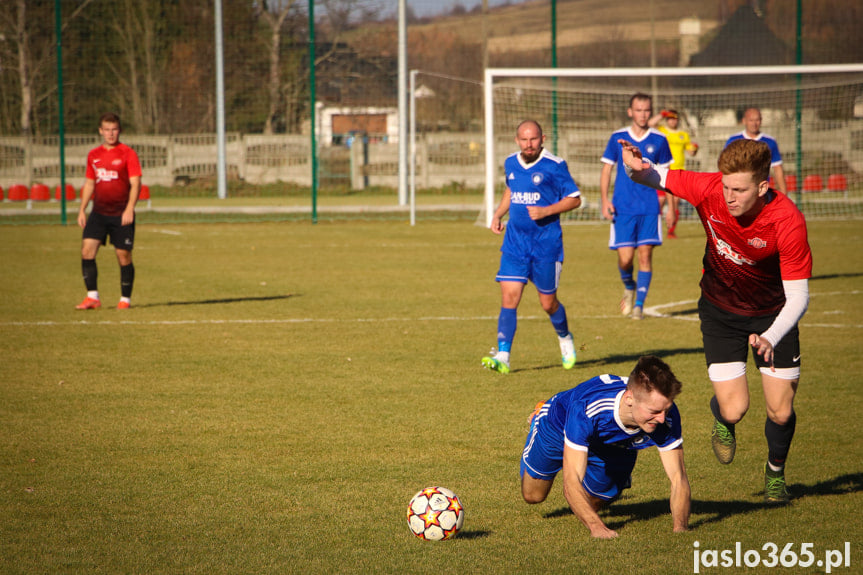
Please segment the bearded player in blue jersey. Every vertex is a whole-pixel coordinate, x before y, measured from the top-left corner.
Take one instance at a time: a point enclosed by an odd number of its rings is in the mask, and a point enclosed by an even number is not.
[[[654,246],[662,245],[662,227],[660,206],[656,192],[651,188],[635,183],[627,176],[620,157],[622,147],[617,141],[623,139],[629,141],[639,148],[644,156],[656,165],[667,167],[673,160],[667,139],[664,134],[649,126],[652,110],[652,99],[648,94],[637,93],[631,97],[627,114],[632,120],[631,125],[616,131],[611,136],[601,160],[603,164],[600,179],[602,214],[605,219],[612,220],[609,248],[617,251],[619,273],[624,286],[624,294],[620,304],[621,313],[636,320],[642,319],[644,303],[652,280],[652,253]],[[612,200],[608,201],[611,177],[616,164],[617,168]],[[638,277],[633,277],[636,250],[638,255]]]
[[[558,336],[563,367],[570,370],[576,363],[576,355],[572,335],[569,330],[565,309],[557,297],[558,283],[564,255],[559,215],[581,206],[580,191],[570,175],[566,162],[543,148],[545,137],[539,124],[532,120],[525,120],[517,126],[516,141],[521,151],[508,156],[504,164],[507,186],[502,199],[492,218],[491,229],[495,234],[505,233],[501,250],[502,254],[496,280],[500,284],[502,301],[498,323],[498,350],[482,359],[482,366],[503,374],[510,373],[510,353],[517,326],[517,309],[527,282],[531,281],[536,287],[543,310],[547,313]],[[505,227],[502,219],[509,212],[509,223]]]
[[[530,419],[530,426],[520,466],[522,496],[527,503],[534,504],[545,501],[559,472],[563,471],[564,495],[574,513],[596,538],[614,538],[619,534],[607,526],[598,515],[599,510],[619,497],[631,483],[631,474],[640,450],[653,446],[658,447],[661,462],[670,481],[670,506],[674,533],[688,530],[691,491],[684,463],[680,415],[674,401],[682,386],[667,364],[655,356],[642,356],[628,378],[607,374],[592,378],[537,405]]]
[[[759,108],[755,107],[750,107],[745,110],[741,120],[744,127],[743,131],[728,138],[725,145],[726,149],[733,141],[744,139],[763,142],[768,145],[771,153],[771,162],[770,166],[773,172],[775,185],[775,189],[787,194],[786,182],[784,176],[783,162],[781,153],[776,140],[770,136],[761,132],[762,116]]]

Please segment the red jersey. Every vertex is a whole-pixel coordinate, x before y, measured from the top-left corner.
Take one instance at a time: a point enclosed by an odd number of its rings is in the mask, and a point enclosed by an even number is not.
[[[751,224],[744,228],[729,211],[723,195],[721,173],[704,173],[670,170],[666,180],[666,189],[675,195],[688,201],[696,208],[706,232],[707,240],[703,263],[704,273],[701,281],[702,295],[721,309],[744,316],[762,316],[778,312],[786,304],[782,281],[808,279],[812,272],[812,254],[808,244],[806,223],[802,214],[788,197],[772,190],[767,192],[767,203]]]
[[[103,215],[114,216],[121,216],[127,205],[131,187],[130,178],[142,175],[139,159],[135,151],[122,143],[118,143],[115,147],[109,150],[101,146],[90,151],[87,158],[86,173],[85,178],[94,180],[95,184],[93,200],[94,204],[93,210]]]

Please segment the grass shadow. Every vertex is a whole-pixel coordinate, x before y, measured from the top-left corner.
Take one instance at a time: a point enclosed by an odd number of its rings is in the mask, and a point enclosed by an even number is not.
[[[691,503],[691,515],[702,516],[690,522],[690,528],[694,529],[704,525],[723,521],[733,516],[745,514],[764,509],[774,509],[782,506],[761,501],[731,500],[705,500],[693,499]],[[600,516],[604,518],[607,526],[611,529],[616,530],[631,522],[649,520],[670,514],[668,499],[658,499],[634,503],[627,503],[625,501],[613,503],[600,511]],[[810,485],[798,483],[787,486],[793,501],[803,497],[841,495],[863,491],[863,473],[851,473]],[[545,519],[573,515],[568,505],[544,515]],[[762,491],[753,494],[754,497],[764,495]]]
[[[697,354],[699,355],[703,354],[703,347],[695,348],[661,349],[645,350],[636,354],[617,355],[613,355],[601,358],[585,360],[580,360],[576,363],[576,367],[599,366],[616,364],[621,363],[634,365],[641,356],[648,355],[655,355],[662,358],[672,355]],[[514,373],[518,372],[541,371],[552,369],[561,369],[560,363],[523,368],[511,370]]]
[[[488,537],[491,535],[491,531],[485,530],[462,530],[457,533],[456,538],[459,539],[480,539]]]
[[[287,295],[269,296],[245,297],[210,299],[204,300],[182,301],[160,302],[146,304],[136,305],[136,308],[158,307],[169,306],[204,305],[232,303],[270,301],[288,299],[293,297],[297,297],[297,294],[285,294]]]
[[[810,281],[819,280],[832,279],[836,279],[855,278],[863,276],[863,273],[842,273],[840,274],[830,274],[814,276],[810,278]]]

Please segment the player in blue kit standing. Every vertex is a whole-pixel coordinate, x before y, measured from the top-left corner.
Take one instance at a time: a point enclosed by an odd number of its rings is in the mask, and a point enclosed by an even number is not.
[[[688,527],[691,491],[684,463],[680,415],[674,401],[682,386],[666,363],[654,356],[642,356],[628,378],[607,374],[592,378],[537,405],[530,419],[530,426],[520,466],[522,496],[528,504],[545,502],[558,472],[563,471],[563,493],[573,512],[596,538],[617,538],[617,532],[606,526],[598,514],[599,510],[619,497],[624,489],[630,487],[631,475],[639,451],[657,445],[662,464],[670,482],[670,507],[674,532],[686,531]]]
[[[620,159],[621,147],[617,140],[624,139],[631,142],[641,150],[643,155],[657,165],[667,167],[673,160],[667,139],[664,134],[649,126],[652,110],[652,99],[648,94],[637,93],[631,97],[627,114],[632,120],[631,125],[616,131],[611,135],[601,160],[603,164],[600,180],[600,188],[603,218],[612,220],[609,248],[617,251],[619,273],[624,286],[624,294],[620,304],[621,313],[637,320],[642,319],[644,303],[652,280],[652,247],[662,245],[662,225],[660,207],[656,191],[646,186],[634,183],[627,175]],[[617,168],[612,200],[608,201],[611,177],[616,164]],[[638,253],[638,278],[633,278],[635,253]]]
[[[734,141],[743,139],[763,142],[768,145],[771,153],[771,161],[770,165],[774,176],[775,188],[783,193],[787,193],[786,183],[784,176],[783,161],[777,141],[770,136],[761,132],[762,116],[759,108],[755,107],[750,107],[745,110],[741,121],[744,127],[742,132],[733,135],[726,140],[725,148]]]
[[[498,322],[498,347],[496,352],[482,358],[482,365],[487,368],[505,374],[510,372],[510,353],[517,326],[517,309],[527,282],[531,281],[536,287],[543,310],[547,313],[558,336],[563,367],[570,370],[576,363],[576,354],[573,339],[569,329],[565,309],[557,297],[558,284],[564,255],[559,215],[581,206],[580,192],[569,172],[565,161],[544,149],[543,144],[545,140],[541,126],[534,120],[525,120],[517,126],[516,141],[521,151],[508,156],[504,165],[507,185],[500,203],[493,216],[490,228],[496,235],[505,232],[501,252],[500,266],[495,280],[500,283],[502,301]],[[509,212],[508,224],[504,226],[502,219]]]

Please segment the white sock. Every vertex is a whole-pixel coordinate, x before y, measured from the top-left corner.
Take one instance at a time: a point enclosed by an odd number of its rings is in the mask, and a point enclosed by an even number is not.
[[[93,299],[98,300],[100,299],[98,291],[88,291],[87,293],[87,297]]]
[[[495,359],[496,359],[508,365],[509,365],[510,356],[510,352],[508,352],[498,351],[495,355]]]
[[[128,297],[121,297],[120,300],[120,302],[130,303],[131,301],[132,300]]]

